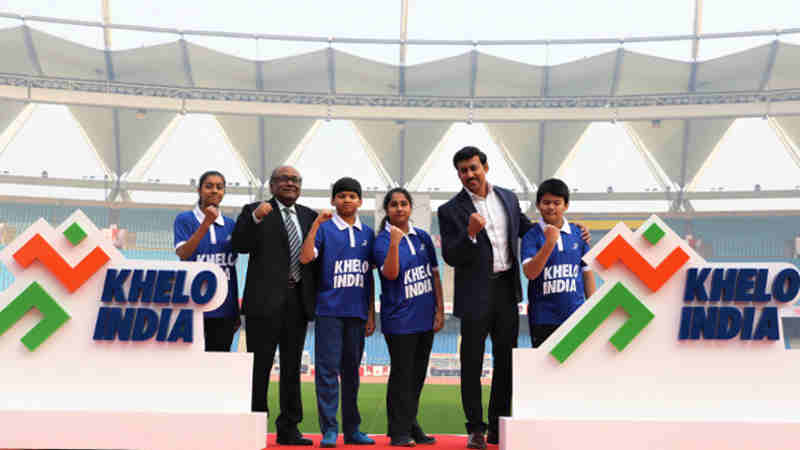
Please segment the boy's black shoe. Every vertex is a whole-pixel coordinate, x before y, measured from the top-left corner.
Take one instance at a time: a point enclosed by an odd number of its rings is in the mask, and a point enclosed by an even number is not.
[[[425,434],[421,428],[421,427],[416,426],[412,428],[411,434],[411,438],[418,444],[425,445],[430,445],[436,443],[436,439],[433,437]]]
[[[484,436],[482,432],[473,432],[468,435],[468,439],[466,447],[473,449],[486,449],[486,442]]]
[[[303,437],[299,431],[295,431],[294,433],[282,433],[278,435],[276,440],[279,445],[302,446],[309,446],[313,445],[313,441],[309,439]]]
[[[489,430],[487,436],[487,443],[490,444],[497,445],[499,442],[499,434],[497,431],[493,431]]]

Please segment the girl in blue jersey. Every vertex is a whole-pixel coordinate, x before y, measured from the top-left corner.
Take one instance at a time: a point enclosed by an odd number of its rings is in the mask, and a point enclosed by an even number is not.
[[[541,183],[537,191],[536,205],[542,216],[542,221],[532,227],[523,237],[521,247],[521,255],[524,273],[529,280],[528,293],[528,316],[532,345],[536,349],[595,291],[595,280],[590,268],[581,260],[590,248],[581,238],[581,231],[577,225],[569,223],[564,216],[569,204],[569,190],[567,185],[559,179],[548,179]]]
[[[200,176],[198,190],[199,199],[193,210],[180,213],[174,221],[174,238],[175,252],[182,261],[204,261],[218,264],[226,274],[228,279],[228,294],[226,300],[218,309],[204,313],[204,330],[206,351],[230,351],[233,336],[240,323],[239,315],[237,274],[235,264],[238,255],[231,250],[231,235],[236,221],[220,214],[219,205],[225,195],[225,178],[219,171],[208,171]]]
[[[319,277],[315,326],[315,381],[320,425],[323,436],[320,447],[335,447],[338,434],[337,414],[339,399],[339,377],[341,377],[341,395],[344,442],[348,444],[374,444],[374,440],[359,430],[361,419],[358,409],[359,368],[363,353],[365,338],[375,331],[372,252],[374,240],[373,230],[359,221],[358,210],[362,203],[360,182],[346,176],[333,184],[331,203],[337,212],[322,211],[312,225],[304,242],[299,261],[305,265],[316,259],[319,263]]]
[[[412,226],[409,222],[413,204],[412,196],[404,188],[394,188],[387,193],[383,201],[383,208],[387,215],[383,220],[373,250],[374,260],[379,269],[382,290],[381,299],[381,325],[391,358],[391,370],[387,388],[387,408],[388,432],[393,446],[413,446],[417,444],[434,444],[435,439],[425,434],[417,421],[417,416],[420,396],[426,375],[435,332],[439,331],[444,324],[442,289],[434,246],[430,237],[424,230]]]

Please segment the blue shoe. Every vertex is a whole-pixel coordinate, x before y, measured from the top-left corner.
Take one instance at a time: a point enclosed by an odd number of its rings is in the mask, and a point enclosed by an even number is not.
[[[320,447],[325,448],[335,448],[337,441],[337,431],[326,431],[323,436],[322,440],[320,442]]]
[[[365,433],[358,431],[357,431],[345,436],[344,440],[345,444],[356,445],[374,445],[376,442],[365,434]]]

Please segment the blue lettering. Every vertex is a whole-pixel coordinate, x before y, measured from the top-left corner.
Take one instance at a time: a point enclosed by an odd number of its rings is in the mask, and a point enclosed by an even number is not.
[[[708,298],[704,284],[710,272],[710,268],[702,268],[698,274],[698,268],[690,268],[687,274],[687,278],[684,295],[684,301],[689,302],[696,299],[699,301],[706,301]]]
[[[738,335],[741,328],[742,314],[736,307],[728,306],[722,306],[719,310],[719,317],[716,335],[716,339],[721,339],[726,340],[731,339]]]
[[[683,307],[681,311],[681,316],[679,336],[679,340],[684,340],[689,338],[689,332],[691,323],[692,311],[695,307]]]
[[[122,315],[122,308],[118,307],[101,307],[98,316],[96,323],[94,335],[94,340],[114,340],[116,335],[120,341],[128,341],[130,337],[135,315],[134,309],[126,309],[124,317]]]
[[[762,309],[761,316],[757,325],[753,336],[753,340],[761,340],[765,338],[769,340],[779,340],[778,317],[778,312],[776,307],[766,307]]]
[[[175,276],[175,271],[171,270],[159,270],[158,272],[153,302],[158,303],[165,304],[170,302],[171,296],[170,294],[172,289]]]
[[[153,337],[158,329],[159,321],[157,313],[151,309],[147,308],[137,308],[136,317],[133,327],[133,332],[131,338],[132,341],[144,341]]]
[[[107,272],[104,284],[103,292],[101,298],[101,302],[110,303],[115,299],[120,303],[125,303],[126,301],[123,285],[130,273],[129,269],[122,269],[118,274],[116,269],[108,269]]]
[[[751,306],[744,308],[743,315],[743,319],[741,329],[741,333],[740,340],[751,340],[752,338],[753,327],[755,314],[755,308]]]
[[[192,342],[193,332],[193,311],[190,309],[183,309],[179,311],[176,321],[168,338],[168,342],[175,342],[181,339],[185,342],[190,343]]]
[[[796,270],[791,268],[787,268],[778,273],[778,274],[773,281],[772,288],[772,292],[775,300],[779,302],[784,302],[792,301],[797,295],[800,288],[800,273]]]
[[[184,293],[184,287],[186,279],[186,270],[177,271],[174,289],[173,288],[172,303],[175,304],[186,304],[189,300],[189,296]]]
[[[753,297],[753,302],[767,302],[771,299],[771,295],[766,291],[767,279],[769,273],[768,269],[758,269],[754,292]]]
[[[752,291],[755,286],[754,279],[757,272],[754,268],[744,268],[739,270],[739,274],[737,280],[735,297],[735,301],[742,302],[750,302],[754,300],[754,295]]]
[[[153,298],[153,293],[155,285],[155,281],[156,271],[152,270],[147,270],[145,279],[142,276],[146,271],[139,269],[133,271],[133,274],[131,278],[128,301],[131,303],[136,303],[141,299],[141,303],[150,303]]]
[[[191,297],[194,302],[199,305],[203,305],[209,302],[217,291],[217,282],[216,277],[213,272],[207,270],[199,273],[195,277],[192,282],[191,289]],[[204,284],[206,288],[204,294],[202,291]]]
[[[164,342],[167,338],[167,334],[169,330],[170,321],[172,312],[172,308],[163,308],[161,311],[161,316],[157,333],[156,340],[160,342]]]
[[[719,307],[714,306],[707,309],[707,310],[702,307],[693,307],[692,322],[690,332],[690,339],[695,340],[700,339],[701,331],[704,339],[714,339],[715,337],[716,325]]]
[[[735,286],[738,270],[736,269],[726,269],[718,268],[713,270],[710,296],[710,300],[715,301],[719,301],[722,295],[722,300],[727,301],[733,300],[735,290]]]

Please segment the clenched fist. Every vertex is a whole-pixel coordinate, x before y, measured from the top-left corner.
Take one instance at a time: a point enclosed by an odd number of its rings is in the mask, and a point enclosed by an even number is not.
[[[272,205],[268,202],[262,201],[254,212],[254,214],[258,220],[261,220],[272,211]]]
[[[544,229],[544,234],[546,241],[552,243],[556,243],[560,236],[560,229],[552,225],[547,224]]]
[[[321,224],[329,220],[333,217],[333,214],[331,210],[323,210],[321,211],[320,211],[315,221],[319,224]]]
[[[203,211],[205,215],[204,222],[207,225],[211,225],[216,220],[220,213],[217,207],[213,205],[208,205]]]
[[[399,243],[404,235],[403,231],[401,230],[397,227],[393,225],[390,225],[390,245],[400,244]]]
[[[475,238],[478,232],[480,232],[484,227],[486,223],[486,218],[485,220],[478,212],[470,214],[467,232],[471,238]]]

